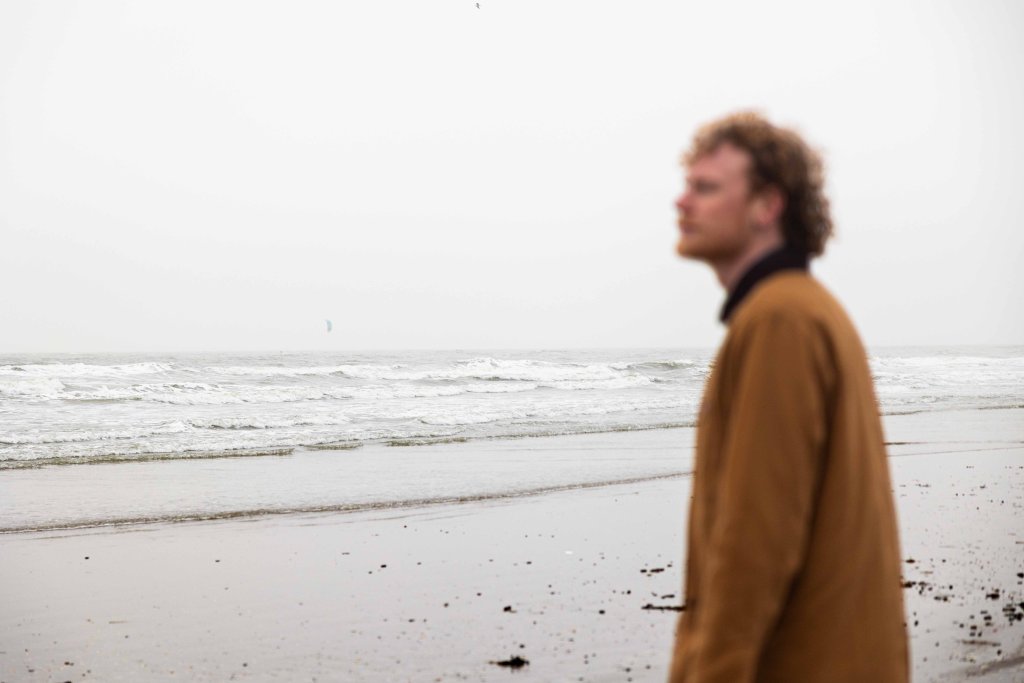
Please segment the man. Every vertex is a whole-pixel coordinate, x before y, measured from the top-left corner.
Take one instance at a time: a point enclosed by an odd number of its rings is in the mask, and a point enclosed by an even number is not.
[[[835,683],[903,683],[908,680],[908,656],[900,580],[900,559],[895,513],[881,426],[866,355],[854,327],[833,297],[808,272],[808,259],[821,254],[832,229],[820,158],[794,132],[777,127],[755,113],[740,113],[712,123],[699,130],[686,157],[686,188],[676,202],[680,226],[679,255],[709,264],[728,293],[720,318],[729,328],[707,383],[699,418],[685,581],[685,610],[679,619],[670,683],[822,682]]]

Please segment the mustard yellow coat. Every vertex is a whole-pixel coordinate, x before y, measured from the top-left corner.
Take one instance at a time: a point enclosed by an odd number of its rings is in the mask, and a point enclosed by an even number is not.
[[[905,683],[908,679],[908,653],[902,598],[898,533],[882,430],[866,354],[850,320],[832,296],[805,271],[789,270],[776,273],[759,283],[735,311],[706,388],[698,423],[696,461],[689,521],[684,610],[679,620],[669,683],[823,682],[834,683]]]

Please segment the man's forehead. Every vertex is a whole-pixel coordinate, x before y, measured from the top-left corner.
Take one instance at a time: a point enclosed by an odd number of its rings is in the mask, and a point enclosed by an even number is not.
[[[752,161],[750,154],[746,151],[728,142],[723,142],[706,152],[697,156],[686,168],[688,177],[699,175],[729,176],[735,174],[746,175]]]

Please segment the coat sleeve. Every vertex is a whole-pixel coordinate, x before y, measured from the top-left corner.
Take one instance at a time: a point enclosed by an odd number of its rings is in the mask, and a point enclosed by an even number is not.
[[[823,337],[812,329],[810,322],[780,312],[748,322],[736,336],[736,344],[725,357],[727,414],[723,447],[714,486],[715,516],[711,524],[704,564],[691,669],[693,683],[747,683],[755,680],[760,659],[805,555],[827,434],[827,396],[831,379]]]

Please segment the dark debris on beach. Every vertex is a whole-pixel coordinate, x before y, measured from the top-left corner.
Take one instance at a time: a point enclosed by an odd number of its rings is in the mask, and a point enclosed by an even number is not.
[[[685,605],[655,605],[651,603],[647,603],[640,609],[647,610],[676,611],[680,612],[685,611],[686,607]]]
[[[1008,641],[1020,640],[1021,634],[1017,630],[1024,619],[1024,594],[1021,590],[1023,571],[1007,576],[1014,585],[979,582],[967,587],[942,584],[933,577],[942,575],[947,559],[919,558],[915,562],[905,561],[917,571],[929,577],[930,581],[913,578],[901,578],[901,586],[920,596],[949,606],[952,632],[934,623],[921,625],[915,611],[909,614],[908,627],[921,635],[930,634],[927,644],[932,645],[931,638],[938,637],[933,644],[939,649],[942,638],[948,638],[967,650],[946,649],[952,654],[946,655],[972,667],[979,672],[989,671],[992,667],[1000,668],[1016,666],[1021,660],[1015,657],[1006,660],[1004,644]],[[986,607],[992,601],[1003,604],[1001,610]],[[928,656],[921,660],[927,662]]]
[[[529,664],[529,661],[517,655],[516,655],[506,660],[494,661],[490,662],[495,665],[515,669],[517,669]]]

